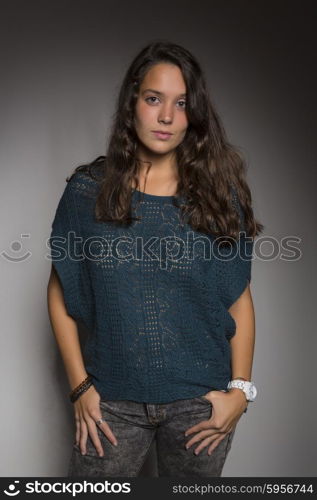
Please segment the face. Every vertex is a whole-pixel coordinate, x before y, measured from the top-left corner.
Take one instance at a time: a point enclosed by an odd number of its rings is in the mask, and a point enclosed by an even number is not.
[[[138,150],[148,155],[159,155],[170,154],[183,140],[188,126],[188,122],[186,114],[186,85],[179,67],[175,65],[164,63],[160,63],[151,67],[144,78],[140,87],[135,109],[134,124],[140,142]],[[170,135],[162,135],[154,131],[162,131]]]

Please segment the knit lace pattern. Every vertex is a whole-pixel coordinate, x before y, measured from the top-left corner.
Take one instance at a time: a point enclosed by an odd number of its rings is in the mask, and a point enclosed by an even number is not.
[[[240,238],[235,257],[218,259],[212,246],[213,237],[193,230],[189,225],[181,221],[179,208],[173,202],[174,196],[157,196],[134,190],[132,194],[132,214],[141,217],[141,221],[133,221],[130,226],[121,227],[117,224],[95,222],[94,209],[99,183],[82,172],[76,172],[64,189],[53,218],[50,239],[52,261],[61,282],[67,312],[75,321],[83,324],[87,331],[83,354],[87,372],[93,377],[93,382],[102,399],[157,403],[165,403],[202,395],[211,390],[226,390],[231,377],[230,338],[235,334],[236,324],[228,309],[237,300],[251,280],[251,270],[253,242]],[[243,216],[238,200],[233,196],[234,201]],[[75,238],[76,244],[72,243],[71,233]]]

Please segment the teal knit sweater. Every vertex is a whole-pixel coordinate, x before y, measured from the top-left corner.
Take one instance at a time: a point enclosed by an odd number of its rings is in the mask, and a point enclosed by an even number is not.
[[[93,382],[102,399],[117,400],[130,400],[155,404],[200,396],[211,390],[226,390],[231,377],[231,353],[229,340],[235,334],[236,324],[228,309],[242,293],[251,279],[251,268],[253,241],[242,236],[235,247],[227,250],[221,245],[221,255],[216,253],[216,245],[212,245],[214,237],[193,230],[189,225],[181,223],[179,207],[174,205],[172,196],[159,196],[133,191],[131,213],[143,219],[125,227],[112,223],[97,223],[94,218],[94,207],[99,184],[83,172],[77,171],[66,185],[56,210],[50,237],[51,257],[60,279],[68,314],[86,327],[88,333],[83,352],[86,370],[93,378]],[[233,189],[233,200],[243,220],[241,208]]]

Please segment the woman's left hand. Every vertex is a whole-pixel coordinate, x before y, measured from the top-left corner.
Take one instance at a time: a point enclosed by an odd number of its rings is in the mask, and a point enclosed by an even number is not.
[[[210,391],[205,396],[212,404],[212,415],[210,419],[205,420],[186,430],[185,435],[186,437],[194,432],[198,432],[186,444],[187,449],[199,441],[203,440],[195,450],[195,454],[199,454],[200,451],[211,443],[208,449],[209,456],[212,452],[225,437],[229,433],[233,430],[244,411],[248,403],[244,394],[240,389],[232,388],[228,392],[216,391]]]

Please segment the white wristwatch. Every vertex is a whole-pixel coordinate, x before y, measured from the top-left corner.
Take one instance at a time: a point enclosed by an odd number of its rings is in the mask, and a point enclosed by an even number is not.
[[[255,399],[257,394],[257,390],[253,382],[249,381],[245,381],[240,379],[233,379],[235,380],[231,380],[228,384],[227,389],[234,388],[238,388],[243,390],[245,394],[248,401],[253,402]]]

